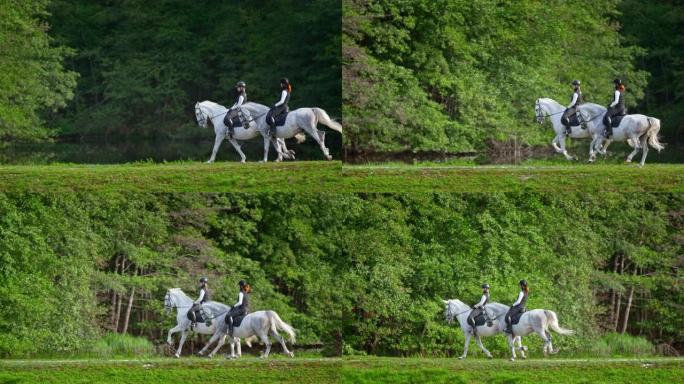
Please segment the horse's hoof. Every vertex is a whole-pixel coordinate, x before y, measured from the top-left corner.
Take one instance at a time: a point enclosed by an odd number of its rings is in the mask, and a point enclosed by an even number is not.
[[[487,356],[488,359],[492,359],[494,357],[491,355],[492,354],[488,355]]]
[[[465,356],[459,356],[458,359],[461,360],[465,359]]]
[[[523,346],[521,347],[523,351],[527,352],[528,351],[528,347],[527,346]]]
[[[214,162],[212,161],[207,161],[206,164],[210,164]]]
[[[327,160],[331,160],[334,158],[330,155],[328,155],[326,156]]]
[[[511,358],[510,361],[513,362],[515,361],[515,358]]]
[[[295,353],[291,352],[287,355],[291,358],[294,358],[294,354]]]
[[[292,156],[296,155],[295,154],[295,151],[293,150],[288,150],[288,153]]]
[[[239,162],[241,163],[246,163],[246,159],[245,161],[244,159]]]
[[[526,360],[526,356],[522,356],[520,357],[524,360]]]
[[[174,358],[180,358],[180,355],[178,354],[173,355],[176,357]]]

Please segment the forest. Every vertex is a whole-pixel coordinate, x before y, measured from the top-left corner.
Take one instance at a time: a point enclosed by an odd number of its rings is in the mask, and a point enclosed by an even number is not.
[[[640,113],[660,118],[663,122],[661,133],[666,143],[676,144],[684,141],[684,59],[684,39],[678,31],[684,30],[684,7],[678,1],[594,0],[564,1],[432,0],[344,0],[343,5],[343,114],[346,126],[345,151],[351,157],[372,153],[411,151],[467,152],[490,147],[494,144],[515,139],[528,146],[547,144],[550,139],[548,128],[534,123],[534,101],[540,97],[550,97],[565,105],[570,101],[572,79],[581,79],[584,100],[604,105],[611,102],[613,78],[621,78],[627,86],[626,103],[630,113]]]
[[[247,83],[248,99],[268,105],[274,104],[279,98],[279,78],[288,76],[293,87],[290,109],[318,106],[324,109],[335,119],[341,116],[340,55],[341,8],[338,0],[311,0],[304,3],[295,0],[250,2],[230,1],[215,2],[164,0],[151,2],[139,0],[95,2],[84,0],[0,0],[0,98],[0,140],[6,142],[21,140],[119,141],[213,139],[213,133],[200,129],[195,121],[193,108],[196,101],[209,100],[232,105],[234,84],[240,79]],[[330,133],[332,149],[341,147],[341,136]]]
[[[396,356],[453,356],[462,352],[463,335],[458,327],[445,324],[442,299],[455,298],[475,304],[482,282],[492,285],[492,299],[509,305],[517,295],[517,281],[525,277],[531,285],[528,307],[556,310],[562,326],[578,331],[576,336],[554,338],[554,344],[566,351],[580,351],[604,334],[621,333],[645,337],[662,351],[684,348],[684,281],[681,256],[684,249],[684,197],[680,194],[551,194],[523,193],[458,194],[440,193],[403,194],[279,193],[266,194],[13,193],[0,195],[0,331],[0,357],[18,357],[72,354],[87,350],[103,335],[117,333],[142,337],[158,345],[165,341],[166,331],[175,324],[175,316],[163,313],[163,297],[168,288],[179,287],[194,298],[199,276],[208,275],[214,299],[231,304],[235,300],[238,280],[245,279],[254,287],[253,309],[274,309],[299,331],[299,346],[322,345],[326,354],[374,354]],[[504,338],[487,342],[492,350],[504,351]]]

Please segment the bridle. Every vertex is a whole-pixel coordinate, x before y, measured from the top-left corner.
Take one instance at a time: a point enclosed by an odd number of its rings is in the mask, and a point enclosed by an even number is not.
[[[550,114],[544,115],[541,106],[540,99],[536,99],[535,109],[536,119],[538,123],[542,124],[546,121],[545,120],[546,117],[555,115],[565,112],[563,111],[562,111]]]

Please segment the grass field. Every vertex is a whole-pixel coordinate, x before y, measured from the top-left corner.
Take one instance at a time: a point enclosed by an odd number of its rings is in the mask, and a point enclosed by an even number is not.
[[[159,383],[220,382],[271,383],[463,383],[477,382],[498,383],[607,383],[634,382],[649,383],[653,382],[672,383],[684,381],[684,359],[552,359],[520,361],[513,363],[506,360],[475,360],[461,361],[453,359],[392,358],[361,357],[341,359],[307,358],[258,360],[252,357],[234,361],[217,358],[212,360],[193,358],[177,360],[156,358],[147,360],[48,360],[44,361],[18,360],[0,360],[0,383],[134,383],[154,384]]]
[[[68,192],[72,191],[95,192],[124,191],[153,192],[410,192],[442,191],[447,192],[500,192],[523,191],[558,192],[600,192],[604,191],[627,192],[684,192],[684,164],[651,164],[639,169],[636,165],[614,164],[597,164],[547,163],[499,166],[453,165],[405,165],[399,164],[356,166],[344,166],[339,162],[302,161],[283,163],[254,163],[242,164],[231,162],[207,164],[197,162],[141,163],[114,165],[71,165],[61,164],[38,166],[0,166],[0,191],[9,192]]]

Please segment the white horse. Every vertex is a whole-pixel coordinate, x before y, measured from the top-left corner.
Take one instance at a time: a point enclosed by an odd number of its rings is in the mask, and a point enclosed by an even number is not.
[[[660,120],[656,118],[650,117],[640,114],[632,114],[624,116],[617,127],[613,128],[613,136],[609,139],[605,139],[603,133],[604,128],[602,121],[607,109],[601,105],[590,103],[580,105],[580,109],[588,113],[595,121],[594,117],[601,117],[601,122],[600,129],[593,131],[592,147],[599,153],[606,155],[608,147],[612,141],[625,141],[635,149],[627,157],[626,162],[630,163],[639,150],[642,149],[642,157],[639,166],[643,166],[648,153],[649,145],[660,152],[664,147],[659,141],[658,134],[660,130]],[[590,161],[595,160],[590,155]]]
[[[178,348],[175,353],[175,357],[180,358],[183,345],[190,331],[191,322],[187,317],[187,313],[193,305],[193,300],[189,297],[179,288],[170,288],[165,295],[165,309],[168,314],[173,308],[177,309],[176,317],[177,325],[169,330],[167,340],[168,345],[173,349],[172,333],[182,332]],[[202,334],[215,334],[224,328],[225,324],[225,316],[231,307],[218,302],[210,301],[202,305],[205,312],[209,312],[213,317],[211,326],[206,326],[205,322],[197,322],[192,331]],[[238,338],[238,353],[241,354],[240,343]]]
[[[211,121],[215,132],[215,141],[211,156],[207,163],[213,163],[221,143],[226,137],[233,146],[240,156],[243,163],[246,161],[246,157],[242,150],[238,141],[250,140],[259,136],[261,132],[253,118],[250,114],[248,106],[252,103],[245,103],[242,107],[247,126],[234,127],[232,138],[229,134],[229,130],[222,121],[229,109],[219,104],[206,100],[195,104],[195,114],[198,125],[202,128],[206,128],[209,120]],[[284,140],[279,139],[277,150],[281,150],[284,152],[279,154],[280,158],[284,157],[290,159],[294,159],[294,152],[287,149]],[[269,140],[267,136],[263,136],[264,142],[266,146],[263,162],[266,162],[268,153],[267,148]]]
[[[508,343],[512,354],[511,361],[515,361],[516,355],[514,345],[514,339],[522,336],[526,336],[534,332],[538,334],[544,342],[542,349],[545,357],[550,353],[557,353],[552,346],[552,337],[548,329],[550,329],[561,335],[572,335],[574,331],[560,327],[556,313],[550,310],[538,309],[523,312],[517,324],[512,326],[513,334],[507,334]],[[499,326],[502,333],[506,326],[505,321],[501,321]],[[521,358],[525,358],[524,353]]]
[[[566,107],[552,99],[548,98],[538,98],[535,103],[535,109],[536,119],[538,123],[543,124],[548,116],[550,120],[553,128],[556,135],[551,143],[557,153],[562,153],[568,161],[576,158],[568,154],[565,145],[565,139],[568,135],[566,133],[565,127],[561,122],[562,115]],[[586,139],[591,138],[593,143],[597,131],[602,131],[601,117],[594,116],[584,113],[580,108],[581,119],[585,122],[586,130],[579,126],[572,126],[569,137],[577,139]],[[594,146],[590,144],[590,158],[595,157],[594,152]],[[599,105],[593,104],[599,107]]]
[[[271,345],[269,334],[279,341],[285,354],[290,357],[294,357],[294,353],[288,350],[284,338],[278,334],[278,330],[282,330],[289,335],[291,344],[295,342],[295,330],[281,319],[275,311],[269,310],[250,313],[244,317],[240,325],[233,328],[233,339],[231,343],[231,353],[230,358],[236,358],[235,351],[235,344],[237,343],[239,349],[240,338],[250,339],[256,335],[265,345],[265,350],[261,357],[266,359],[270,353]],[[227,327],[218,330],[199,353],[204,354],[211,344],[218,340],[217,345],[207,357],[212,357],[224,345],[227,334]]]
[[[486,324],[481,326],[477,326],[475,338],[479,346],[488,358],[492,358],[491,354],[484,346],[480,337],[492,336],[502,332],[505,327],[505,322],[503,318],[508,311],[509,307],[499,303],[490,303],[485,305],[485,310],[489,319],[491,319],[492,325],[491,327]],[[465,342],[463,354],[458,359],[466,359],[470,340],[473,335],[471,327],[467,322],[467,318],[472,310],[472,308],[464,303],[457,299],[443,300],[445,307],[445,317],[448,324],[452,324],[454,319],[457,319],[465,337]],[[524,358],[524,352],[527,348],[522,345],[521,337],[515,337],[521,354]]]
[[[326,111],[320,108],[312,107],[314,108],[299,108],[289,112],[283,125],[276,127],[276,137],[279,139],[284,139],[296,137],[299,143],[304,142],[302,133],[304,132],[311,136],[318,144],[326,159],[332,160],[329,150],[325,145],[325,132],[317,129],[319,123],[324,125],[337,132],[342,133],[342,125],[330,118]],[[256,103],[246,103],[243,108],[249,110],[258,126],[258,128],[265,137],[268,136],[269,127],[266,121],[266,115],[270,109],[267,106]],[[282,161],[284,153],[287,153],[286,149],[279,148],[284,141],[279,140],[273,144],[278,154],[277,161]],[[268,143],[264,142],[265,159],[269,148]]]

